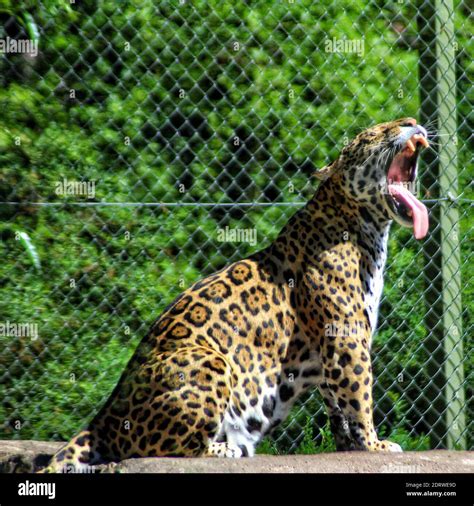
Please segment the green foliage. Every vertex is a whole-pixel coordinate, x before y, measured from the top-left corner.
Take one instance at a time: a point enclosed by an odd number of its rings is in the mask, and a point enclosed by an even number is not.
[[[260,443],[256,450],[256,454],[271,455],[279,455],[280,453],[278,449],[278,447],[272,439],[267,437]]]
[[[314,422],[312,418],[306,415],[306,420],[302,432],[302,437],[294,453],[305,455],[320,453],[331,452],[335,451],[335,443],[330,428],[328,421],[324,426],[319,428],[319,435],[317,438],[314,434]],[[257,454],[278,455],[288,452],[286,448],[282,451],[281,446],[272,439],[267,437],[259,445],[256,452]]]
[[[312,454],[317,453],[317,448],[314,441],[313,427],[311,418],[307,416],[306,422],[303,429],[303,438],[298,447],[295,453],[298,454]]]
[[[0,202],[23,201],[23,206],[0,205],[0,220],[8,226],[1,229],[0,312],[2,320],[39,323],[39,339],[0,337],[0,438],[67,439],[85,423],[109,394],[140,338],[165,306],[193,281],[268,244],[296,208],[285,206],[258,208],[184,207],[73,207],[66,204],[79,201],[190,203],[221,202],[300,202],[312,194],[311,174],[336,156],[346,139],[371,124],[403,116],[419,116],[418,53],[406,44],[416,33],[411,6],[394,2],[357,5],[353,2],[221,2],[202,0],[188,2],[116,1],[1,1],[0,16],[14,15],[18,37],[28,36],[24,15],[39,28],[41,57],[29,62],[20,55],[3,55],[0,61]],[[407,439],[403,444],[424,444],[425,426],[413,431],[426,383],[423,316],[423,258],[408,231],[394,227],[380,330],[373,345],[378,425],[383,421],[388,432]],[[462,9],[456,14],[461,49],[459,59],[462,94],[459,105],[461,182],[467,187],[472,176],[472,118],[472,23]],[[327,435],[319,397],[308,397],[308,411],[318,413],[310,424],[305,413],[295,409],[284,428],[288,436],[263,444],[264,450],[280,452],[305,451],[332,448]],[[218,227],[258,228],[258,247],[218,242]],[[58,195],[57,184],[65,179],[96,182],[94,198]],[[326,39],[364,40],[365,56],[324,52]],[[40,276],[19,241],[11,240],[12,228],[24,231],[34,245],[43,270]],[[473,288],[466,284],[464,326],[472,329]],[[462,221],[463,235],[473,226],[472,217]],[[472,253],[472,242],[463,242],[463,258]],[[55,202],[59,206],[37,207],[28,202]],[[400,22],[406,29],[402,38],[392,26]],[[404,381],[393,381],[403,371]]]
[[[393,423],[394,427],[388,432],[386,425],[382,425],[379,432],[379,437],[383,439],[387,439],[395,443],[399,444],[404,451],[416,451],[429,450],[431,447],[429,437],[423,434],[417,435],[412,428],[408,429],[403,426],[403,423],[409,411],[407,405],[407,401],[402,398],[400,394],[389,391],[387,394],[391,401],[393,409]]]
[[[19,241],[24,247],[27,253],[33,264],[38,271],[41,271],[41,263],[36,249],[30,238],[26,232],[18,231],[17,233]]]
[[[392,442],[399,444],[404,451],[423,451],[430,450],[431,446],[429,437],[423,434],[419,435],[403,427],[396,427],[386,437],[382,429],[379,434],[382,439],[387,439]]]
[[[294,453],[299,454],[312,454],[336,451],[335,444],[328,422],[324,427],[319,429],[321,440],[319,444],[316,443],[314,435],[313,422],[311,418],[307,417],[303,430],[304,436],[297,449]]]

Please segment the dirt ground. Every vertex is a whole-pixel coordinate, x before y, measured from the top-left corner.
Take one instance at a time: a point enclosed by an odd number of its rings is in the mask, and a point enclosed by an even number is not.
[[[474,452],[437,451],[374,454],[366,452],[345,452],[311,455],[296,455],[280,456],[258,455],[253,458],[235,459],[199,459],[161,458],[130,459],[115,465],[97,466],[99,472],[144,473],[474,473]],[[60,443],[30,441],[0,441],[0,472],[20,472],[31,471],[37,466],[43,466],[47,461],[49,456],[64,444]]]

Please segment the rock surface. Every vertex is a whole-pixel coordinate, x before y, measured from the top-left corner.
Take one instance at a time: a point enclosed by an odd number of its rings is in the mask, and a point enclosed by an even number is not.
[[[436,451],[376,454],[365,452],[344,452],[310,455],[292,455],[282,456],[258,455],[253,458],[235,459],[161,458],[128,459],[117,464],[95,466],[97,472],[141,473],[455,473],[474,473],[474,452],[434,450]],[[46,465],[51,455],[61,447],[64,443],[33,441],[0,441],[0,472],[30,472]]]

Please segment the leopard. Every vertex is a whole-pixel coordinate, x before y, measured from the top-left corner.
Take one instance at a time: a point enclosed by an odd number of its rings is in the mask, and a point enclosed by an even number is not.
[[[322,398],[337,451],[402,452],[399,444],[378,438],[373,419],[373,374],[371,358],[371,343],[377,324],[390,226],[393,221],[412,230],[418,241],[427,235],[429,224],[427,207],[414,195],[420,151],[429,146],[427,130],[413,118],[403,118],[369,127],[362,131],[343,147],[338,157],[315,173],[319,181],[313,196],[294,214],[269,246],[229,265],[190,286],[165,308],[136,349],[109,398],[89,424],[53,456],[49,464],[39,472],[77,472],[100,463],[116,463],[129,458],[162,457],[253,457],[259,443],[284,422],[296,400],[309,389],[318,388]]]

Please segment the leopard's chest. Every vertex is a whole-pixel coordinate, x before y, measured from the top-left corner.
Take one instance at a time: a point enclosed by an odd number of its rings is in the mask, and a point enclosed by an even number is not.
[[[361,229],[358,240],[361,256],[359,267],[359,273],[362,290],[364,294],[364,307],[368,317],[372,333],[376,331],[379,307],[383,290],[384,280],[384,270],[387,257],[388,240],[390,224],[380,227],[373,224],[364,224]]]

